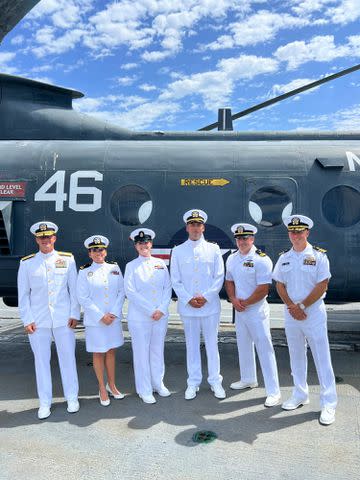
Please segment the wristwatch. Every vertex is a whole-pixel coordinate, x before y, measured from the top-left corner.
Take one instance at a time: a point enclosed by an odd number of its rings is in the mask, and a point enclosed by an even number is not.
[[[299,306],[301,310],[305,310],[306,308],[304,304],[303,303],[299,303],[298,306]]]

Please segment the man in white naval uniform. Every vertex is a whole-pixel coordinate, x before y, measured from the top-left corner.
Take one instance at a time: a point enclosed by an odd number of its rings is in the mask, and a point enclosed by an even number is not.
[[[236,240],[238,251],[229,256],[226,263],[226,275],[225,285],[228,296],[235,310],[235,321],[241,380],[231,384],[230,388],[237,390],[248,388],[253,388],[257,386],[257,377],[254,344],[259,358],[264,380],[267,397],[265,401],[265,407],[271,407],[277,405],[281,400],[276,360],[271,337],[270,328],[269,307],[266,300],[272,280],[272,261],[266,254],[256,248],[254,244],[254,237],[258,229],[252,225],[244,223],[239,223],[230,227]]]
[[[20,315],[25,327],[34,356],[38,396],[40,401],[40,407],[38,411],[38,418],[43,419],[49,417],[52,400],[52,386],[50,362],[52,337],[55,341],[60,369],[64,395],[67,401],[67,412],[72,413],[79,411],[78,392],[78,380],[75,355],[75,338],[74,329],[80,316],[80,308],[76,298],[76,285],[77,275],[75,262],[71,253],[65,252],[59,252],[54,249],[58,227],[53,222],[44,221],[35,223],[29,230],[34,234],[39,250],[36,254],[31,254],[21,259],[18,275],[18,290]]]
[[[337,397],[335,379],[332,366],[327,333],[327,317],[324,303],[324,299],[330,277],[329,261],[324,250],[308,243],[309,229],[313,228],[313,220],[303,215],[292,215],[284,220],[293,247],[281,254],[273,272],[273,277],[277,283],[277,290],[285,306],[285,329],[289,349],[291,368],[294,384],[292,396],[281,405],[284,410],[292,410],[309,403],[307,377],[307,342],[311,349],[320,384],[320,392],[321,414],[319,420],[321,424],[328,425],[335,421],[335,410],[337,403]]]
[[[186,342],[187,370],[188,374],[187,387],[185,394],[185,399],[190,400],[195,398],[202,380],[200,345],[200,332],[202,331],[204,337],[208,364],[208,381],[215,396],[221,399],[226,397],[222,384],[222,377],[220,373],[220,362],[218,348],[218,327],[220,319],[220,302],[219,293],[223,285],[224,273],[224,264],[219,246],[208,242],[204,238],[203,234],[207,217],[205,211],[194,209],[184,213],[183,219],[186,224],[186,230],[189,236],[188,240],[173,249],[170,268],[173,288],[178,298],[178,311],[183,322]]]

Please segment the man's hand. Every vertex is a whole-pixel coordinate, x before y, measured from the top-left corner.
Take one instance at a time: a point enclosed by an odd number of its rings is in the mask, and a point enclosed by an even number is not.
[[[200,308],[204,306],[207,301],[203,296],[199,295],[198,296],[194,296],[188,303],[194,308]]]
[[[233,306],[236,311],[241,312],[245,311],[245,310],[247,306],[246,300],[241,299],[234,297],[231,300],[231,302]]]
[[[25,327],[25,332],[28,334],[32,334],[36,331],[36,327],[35,322],[34,322],[26,326]]]
[[[153,314],[151,316],[152,319],[156,321],[160,320],[163,316],[165,314],[159,310],[155,310]]]
[[[102,322],[107,325],[111,325],[115,319],[116,317],[116,316],[110,313],[106,313],[101,319]]]
[[[68,327],[72,329],[75,329],[78,323],[78,320],[71,318],[70,318],[68,322]]]
[[[295,320],[302,321],[306,319],[307,317],[306,313],[302,310],[298,304],[291,304],[287,307],[290,314]]]

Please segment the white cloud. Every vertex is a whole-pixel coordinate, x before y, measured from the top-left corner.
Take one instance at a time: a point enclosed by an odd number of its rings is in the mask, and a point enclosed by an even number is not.
[[[293,11],[301,16],[306,16],[310,14],[315,12],[320,11],[325,7],[330,4],[330,5],[335,3],[339,0],[292,0],[293,7],[292,8]]]
[[[152,91],[157,90],[157,87],[155,85],[145,84],[147,83],[140,85],[139,88],[140,89],[146,92],[148,92]]]
[[[317,80],[318,79],[301,78],[299,78],[285,84],[275,84],[272,88],[269,97],[278,96],[304,86]],[[311,89],[301,93],[301,95],[311,93],[318,89],[320,87],[315,87]]]
[[[36,42],[41,45],[32,49],[32,50],[35,55],[40,58],[50,54],[60,54],[68,51],[74,49],[83,36],[85,32],[81,29],[73,29],[69,30],[64,34],[60,36],[56,37],[56,30],[52,27],[46,26],[38,31],[35,36]]]
[[[217,65],[217,70],[194,74],[189,76],[184,76],[168,85],[167,89],[158,97],[163,100],[178,99],[190,96],[199,95],[202,97],[205,107],[209,110],[228,104],[236,83],[240,80],[249,80],[260,74],[275,72],[278,68],[278,63],[275,59],[247,55],[221,60]]]
[[[297,17],[287,14],[280,14],[262,10],[250,16],[244,20],[230,24],[229,27],[231,34],[222,35],[215,41],[205,46],[204,49],[218,50],[231,48],[239,46],[254,45],[268,41],[273,40],[280,29],[287,29],[297,27],[302,27],[309,24],[309,20]]]
[[[122,86],[130,86],[134,84],[137,79],[137,76],[133,75],[135,76],[128,76],[120,77],[116,79],[117,83]]]
[[[343,58],[350,55],[356,56],[359,55],[359,50],[355,45],[357,42],[357,36],[348,44],[336,46],[332,35],[327,35],[325,36],[316,36],[307,42],[303,41],[295,41],[280,47],[275,51],[274,56],[280,61],[287,62],[289,69],[295,69],[300,65],[309,61],[327,62],[339,58]]]
[[[138,67],[138,64],[136,63],[128,63],[121,65],[121,67],[120,68],[124,70],[130,70]]]
[[[25,39],[23,35],[16,35],[16,36],[12,38],[10,42],[12,45],[16,45],[16,46],[20,45],[24,43]]]
[[[330,130],[339,131],[359,131],[360,119],[360,104],[356,104],[348,108],[339,110],[330,114],[303,116],[299,118],[293,118],[289,120],[289,124],[295,124],[297,130],[302,129]]]
[[[18,74],[18,70],[16,68],[9,64],[9,62],[13,63],[12,62],[15,58],[16,54],[13,52],[0,52],[0,71],[3,73],[14,75]]]
[[[326,14],[331,20],[331,22],[340,24],[344,25],[357,20],[360,18],[360,0],[342,0],[338,6],[329,9]]]

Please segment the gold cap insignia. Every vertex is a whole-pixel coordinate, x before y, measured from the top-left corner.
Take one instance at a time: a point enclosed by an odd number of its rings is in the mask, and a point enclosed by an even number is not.
[[[101,239],[98,237],[94,237],[93,242],[96,246],[97,245],[101,244]]]
[[[42,231],[46,231],[47,229],[47,225],[45,224],[40,224],[39,226],[39,230]]]

